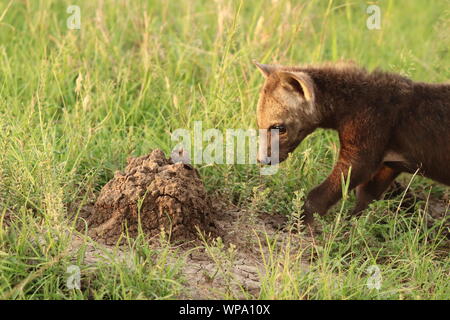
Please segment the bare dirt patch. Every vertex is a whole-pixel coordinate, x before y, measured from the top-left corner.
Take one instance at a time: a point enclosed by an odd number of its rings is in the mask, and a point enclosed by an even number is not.
[[[269,261],[271,255],[280,255],[284,252],[271,252],[276,248],[283,251],[290,240],[289,254],[294,255],[307,251],[308,246],[312,246],[312,239],[295,233],[290,233],[286,227],[287,220],[284,216],[253,212],[213,199],[214,224],[218,232],[215,238],[211,237],[202,241],[197,238],[178,245],[173,243],[171,250],[177,253],[174,259],[183,258],[182,270],[183,288],[182,295],[176,298],[193,299],[220,299],[225,297],[240,298],[257,298],[261,290],[262,281],[267,270],[263,260]],[[106,245],[94,241],[86,243],[82,238],[76,237],[72,243],[74,251],[85,243],[84,256],[86,263],[91,264],[112,259],[117,262],[127,264],[131,260],[132,251],[127,245],[115,246]],[[302,270],[308,271],[308,255],[306,253],[298,265]],[[162,247],[156,237],[149,245],[156,250]],[[84,209],[92,211],[93,205]]]
[[[303,255],[298,267],[306,271],[308,267],[307,254],[303,254],[312,243],[312,239],[297,233],[290,233],[286,227],[287,218],[283,216],[264,213],[257,213],[228,205],[217,211],[215,218],[217,224],[223,232],[221,239],[223,245],[218,244],[216,240],[204,245],[203,249],[190,252],[182,272],[186,280],[184,298],[195,299],[222,298],[226,297],[239,298],[247,298],[258,297],[267,268],[264,263],[278,255],[289,254],[277,250],[285,250],[290,241],[289,255]]]

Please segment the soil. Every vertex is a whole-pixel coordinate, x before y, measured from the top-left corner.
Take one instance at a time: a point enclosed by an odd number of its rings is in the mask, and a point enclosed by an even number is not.
[[[182,163],[173,163],[172,159],[167,159],[161,150],[154,150],[151,154],[135,158],[130,158],[124,172],[116,172],[115,177],[104,186],[96,200],[82,207],[80,215],[88,224],[88,235],[96,241],[88,245],[85,258],[87,262],[93,263],[104,256],[120,238],[121,233],[126,232],[132,236],[137,234],[139,225],[144,233],[157,244],[161,230],[170,230],[170,242],[174,247],[179,243],[186,260],[182,272],[186,283],[185,298],[201,298],[222,297],[226,294],[241,297],[248,295],[257,295],[260,289],[260,278],[264,271],[261,255],[269,255],[268,241],[284,242],[293,236],[285,228],[287,220],[284,216],[252,212],[236,207],[217,198],[212,199],[207,194],[199,174],[192,166]],[[113,247],[118,259],[131,260],[126,258],[130,253],[126,246]],[[77,249],[84,241],[80,238],[73,241],[73,250]],[[294,246],[299,248],[305,245],[306,241],[294,241]],[[201,233],[208,236],[206,242],[199,241]],[[78,229],[84,231],[84,223],[80,223]],[[203,243],[205,247],[201,249],[195,246]]]
[[[292,254],[309,251],[306,249],[313,244],[313,239],[307,236],[289,232],[286,226],[287,220],[284,216],[260,212],[256,213],[213,199],[215,226],[219,232],[217,237],[201,243],[197,240],[192,241],[178,245],[172,244],[172,249],[178,252],[177,257],[183,257],[184,261],[181,271],[184,285],[183,294],[176,298],[195,299],[222,299],[226,296],[238,298],[249,298],[258,296],[261,289],[261,279],[266,271],[264,264],[263,256],[268,260],[271,255],[282,254],[284,252],[273,252],[273,247],[282,248],[289,242]],[[113,259],[117,262],[128,264],[133,253],[127,245],[121,246],[115,246],[103,245],[97,241],[86,241],[82,236],[75,236],[71,249],[75,251],[85,243],[84,260],[87,264],[94,264],[99,261]],[[309,257],[306,253],[296,266],[306,272],[309,268]],[[86,205],[82,210],[94,214],[94,205]],[[152,245],[157,251],[160,245],[156,240]],[[222,245],[217,244],[219,239]]]
[[[108,244],[114,244],[123,232],[127,232],[130,236],[136,236],[139,227],[149,237],[155,237],[163,230],[169,234],[172,241],[186,241],[197,237],[200,231],[209,235],[217,233],[217,229],[212,219],[213,207],[197,170],[188,164],[180,163],[173,163],[171,159],[167,159],[161,150],[155,149],[150,154],[135,158],[129,158],[124,172],[116,172],[114,178],[103,187],[87,220],[89,228],[89,235],[96,240]]]
[[[265,277],[266,268],[263,261],[272,258],[276,260],[276,256],[286,254],[286,252],[274,251],[274,248],[285,248],[289,242],[291,256],[301,255],[301,261],[296,262],[297,267],[305,272],[309,269],[309,257],[307,248],[312,245],[313,239],[307,236],[296,233],[292,233],[286,228],[287,218],[279,215],[264,213],[255,213],[236,207],[226,206],[216,216],[216,222],[224,232],[221,238],[224,245],[222,250],[217,250],[217,245],[209,243],[206,249],[192,251],[187,255],[185,264],[182,271],[185,279],[185,294],[180,298],[195,299],[209,299],[214,298],[221,299],[225,296],[236,298],[255,298],[261,293],[261,279]],[[281,260],[285,262],[291,259]]]

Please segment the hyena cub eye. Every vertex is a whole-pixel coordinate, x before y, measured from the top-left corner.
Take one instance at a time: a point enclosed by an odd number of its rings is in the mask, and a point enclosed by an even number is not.
[[[286,127],[283,125],[274,125],[270,127],[271,130],[274,129],[279,131],[279,134],[285,134],[287,131]]]

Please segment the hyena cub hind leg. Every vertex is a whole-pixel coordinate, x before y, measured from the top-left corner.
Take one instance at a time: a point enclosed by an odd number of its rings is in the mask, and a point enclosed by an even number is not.
[[[401,172],[390,167],[383,165],[370,180],[356,187],[356,193],[357,203],[352,213],[354,215],[360,215],[368,206],[372,201],[380,199],[382,195],[388,188],[395,179]]]

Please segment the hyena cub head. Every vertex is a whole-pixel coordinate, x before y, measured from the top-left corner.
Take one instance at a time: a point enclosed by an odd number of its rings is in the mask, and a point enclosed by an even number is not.
[[[265,65],[254,62],[265,77],[265,82],[261,90],[257,110],[257,120],[259,129],[267,129],[266,137],[262,136],[260,140],[260,144],[258,156],[258,161],[267,164],[274,163],[274,157],[276,160],[276,142],[278,142],[279,149],[278,160],[280,162],[286,159],[289,153],[293,151],[306,136],[314,130],[317,126],[319,116],[315,101],[315,89],[313,81],[307,73],[297,70],[289,68],[271,65]],[[276,133],[278,129],[278,136]]]

